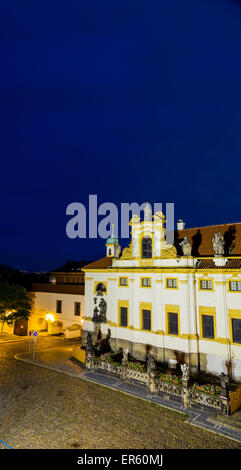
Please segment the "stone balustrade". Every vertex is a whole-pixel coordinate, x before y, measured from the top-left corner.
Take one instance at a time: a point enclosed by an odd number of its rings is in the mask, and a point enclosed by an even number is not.
[[[174,383],[170,381],[166,380],[159,376],[157,371],[153,369],[147,369],[147,373],[140,370],[128,367],[128,362],[125,361],[118,365],[109,361],[104,360],[88,355],[86,359],[86,367],[90,370],[102,371],[108,374],[117,376],[124,381],[137,382],[143,385],[146,385],[150,393],[154,393],[163,392],[181,398],[185,407],[189,407],[195,404],[205,407],[212,408],[225,414],[229,414],[229,400],[221,396],[221,394],[213,394],[199,390],[189,385],[189,381],[185,376],[183,380],[179,379],[179,383]]]

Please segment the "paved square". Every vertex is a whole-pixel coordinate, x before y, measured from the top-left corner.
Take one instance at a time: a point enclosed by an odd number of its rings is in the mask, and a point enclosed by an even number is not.
[[[188,424],[184,422],[185,416],[168,410],[157,405],[87,382],[14,360],[14,354],[28,351],[28,342],[22,342],[18,343],[0,345],[0,393],[1,405],[0,438],[15,448],[72,448],[76,447],[85,449],[96,448],[149,448],[153,449],[178,448],[241,448],[240,444]],[[39,338],[39,347],[49,347],[67,345],[64,339]],[[0,443],[0,449],[5,447]]]

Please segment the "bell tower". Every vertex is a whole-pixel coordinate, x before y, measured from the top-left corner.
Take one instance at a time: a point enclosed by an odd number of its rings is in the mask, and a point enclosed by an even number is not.
[[[115,253],[115,246],[118,242],[118,237],[117,239],[114,235],[114,224],[112,224],[112,228],[111,237],[108,238],[106,242],[106,256],[109,257],[114,257]]]

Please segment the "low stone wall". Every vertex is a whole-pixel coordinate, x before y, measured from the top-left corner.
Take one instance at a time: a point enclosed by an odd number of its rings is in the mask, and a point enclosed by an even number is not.
[[[189,400],[191,404],[198,404],[202,406],[209,407],[213,408],[219,411],[222,411],[222,401],[219,395],[214,395],[196,390],[189,386],[188,390],[189,396]]]
[[[128,380],[141,383],[142,384],[148,384],[148,374],[146,373],[135,370],[133,370],[127,367],[126,370],[126,378],[127,382]]]
[[[158,391],[159,391],[170,394],[175,396],[182,397],[182,386],[177,384],[170,383],[159,378],[156,382],[157,382],[157,387]]]
[[[229,400],[216,393],[214,394],[198,390],[191,386],[189,386],[187,381],[179,379],[179,383],[174,383],[164,379],[159,376],[156,370],[148,370],[145,372],[128,367],[128,363],[117,364],[88,355],[86,359],[86,367],[90,370],[94,370],[106,373],[106,374],[120,378],[121,380],[138,383],[147,387],[149,392],[155,394],[162,392],[181,398],[184,406],[191,406],[195,404],[205,407],[211,408],[216,411],[222,412],[224,414],[229,414],[230,411]]]

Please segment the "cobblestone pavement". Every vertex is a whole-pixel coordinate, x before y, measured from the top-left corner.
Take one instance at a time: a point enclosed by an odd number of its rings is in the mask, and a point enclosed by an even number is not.
[[[95,448],[149,448],[154,449],[177,448],[241,448],[240,444],[214,434],[192,426],[184,422],[186,416],[168,410],[157,405],[105,388],[101,386],[14,360],[14,354],[28,351],[28,344],[23,342],[0,345],[0,439],[15,448],[82,448],[86,449]],[[66,345],[66,339],[39,338],[38,347],[43,348]],[[0,448],[5,448],[4,444],[0,442]]]

